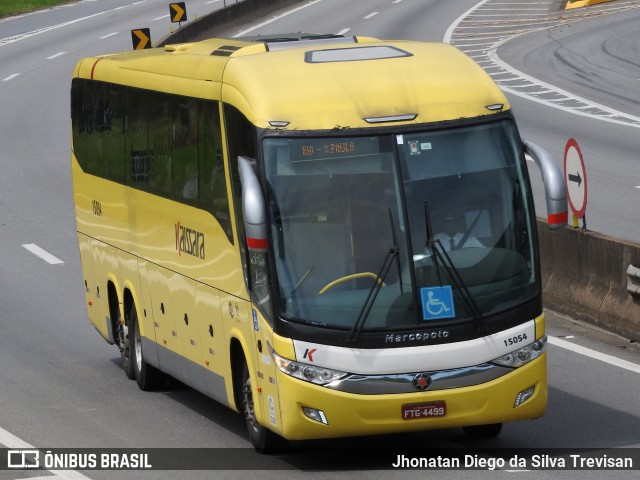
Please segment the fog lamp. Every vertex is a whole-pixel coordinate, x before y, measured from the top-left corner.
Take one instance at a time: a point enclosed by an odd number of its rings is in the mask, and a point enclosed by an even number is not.
[[[303,413],[309,418],[325,425],[328,425],[328,421],[323,411],[316,409],[308,407],[302,407]]]
[[[535,390],[535,386],[532,386],[518,393],[515,400],[514,404],[514,408],[518,407],[520,405],[529,399],[533,394]]]

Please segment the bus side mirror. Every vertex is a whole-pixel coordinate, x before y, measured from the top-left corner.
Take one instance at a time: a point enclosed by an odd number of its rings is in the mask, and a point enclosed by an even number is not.
[[[255,160],[246,157],[240,156],[238,158],[239,172],[242,189],[242,208],[245,230],[247,245],[250,251],[266,251],[268,245],[267,238],[266,208],[264,198],[257,175],[255,171]]]
[[[568,221],[567,200],[566,186],[564,180],[564,176],[552,155],[541,147],[533,143],[523,139],[524,152],[533,158],[541,173],[544,184],[548,219],[548,227],[551,229],[559,229],[566,225]]]

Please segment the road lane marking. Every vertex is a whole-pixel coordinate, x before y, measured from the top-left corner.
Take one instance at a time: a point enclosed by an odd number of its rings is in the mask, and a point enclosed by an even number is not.
[[[625,113],[588,99],[579,96],[526,74],[518,70],[500,59],[497,53],[498,48],[511,39],[506,39],[493,45],[488,51],[488,58],[514,76],[541,87],[546,88],[563,96],[567,100],[573,100],[596,109],[602,110],[614,118],[609,118],[587,112],[576,111],[575,107],[567,107],[553,103],[545,99],[539,99],[505,86],[500,85],[503,90],[513,94],[553,108],[557,108],[566,112],[581,116],[585,116],[594,119],[598,119],[612,123],[638,128],[640,128],[640,117]]]
[[[543,11],[548,12],[549,8],[534,8],[520,9],[516,10],[508,8],[495,8],[485,7],[481,9],[478,10],[485,11],[506,11],[516,13],[514,12],[521,13],[529,14],[530,11]],[[540,15],[538,14],[531,14],[532,15]],[[481,15],[473,15],[476,16],[483,16]]]
[[[76,23],[102,15],[110,11],[105,11],[70,21],[55,25],[46,27],[36,30],[13,36],[0,39],[0,47],[12,43],[44,33]]]
[[[61,264],[65,262],[61,260],[43,249],[35,244],[23,244],[22,246],[29,251],[40,258],[44,260],[50,264]]]
[[[549,336],[547,341],[551,344],[571,351],[615,366],[621,368],[631,371],[635,373],[640,373],[640,365],[606,354],[566,341],[556,337]]]
[[[46,476],[40,477],[25,477],[24,480],[54,480],[57,478],[61,478],[59,477],[48,476],[50,475]],[[20,479],[15,479],[18,480],[22,480]]]
[[[363,18],[365,19],[369,19],[379,14],[379,12],[373,12],[368,15]]]
[[[20,75],[20,73],[16,73],[7,77],[2,80],[4,82],[9,81],[15,78]]]
[[[142,4],[147,2],[147,0],[142,0],[130,4],[118,7],[76,19],[55,25],[50,26],[24,33],[4,38],[0,38],[0,47],[12,43],[44,33],[71,25],[83,21],[97,17],[101,15],[127,8],[132,6]],[[16,17],[7,17],[10,19]],[[63,8],[62,7],[55,7],[57,8]]]
[[[457,27],[465,18],[476,10],[480,8],[490,0],[483,0],[463,13],[450,25],[445,33],[444,37],[443,42],[447,43],[451,43],[452,36],[454,31]]]
[[[110,33],[99,38],[101,39],[105,39],[119,34],[119,32],[114,32]]]
[[[264,26],[274,22],[291,14],[299,11],[320,2],[321,0],[314,0],[299,7],[293,9],[271,19],[256,25],[245,30],[233,36],[233,38],[238,38]]]
[[[620,111],[584,98],[521,72],[498,57],[498,48],[518,36],[559,25],[570,24],[581,19],[581,15],[569,18],[550,16],[549,20],[534,21],[541,16],[531,12],[538,9],[529,7],[515,10],[503,9],[512,13],[507,17],[512,17],[516,11],[521,15],[521,19],[511,18],[511,22],[496,20],[479,19],[483,12],[499,10],[495,5],[525,5],[521,3],[505,2],[491,2],[491,0],[483,0],[458,17],[447,29],[443,41],[454,45],[483,66],[503,91],[567,113],[634,128],[640,128],[640,117]],[[498,27],[511,27],[510,31],[494,30]],[[495,67],[502,68],[498,71],[490,71]],[[528,5],[534,5],[538,2],[527,2]],[[600,13],[609,13],[601,8]],[[476,43],[480,40],[484,40],[484,44]],[[616,11],[621,11],[621,7],[616,7]],[[635,2],[632,8],[638,8]],[[464,32],[460,36],[455,32]],[[531,21],[535,23],[520,23]]]
[[[0,427],[0,444],[10,449],[14,449],[35,450],[36,448],[18,437]],[[45,470],[53,474],[56,476],[38,477],[39,478],[44,478],[52,480],[60,479],[61,480],[92,480],[89,478],[75,470]]]
[[[46,58],[48,60],[54,59],[67,53],[65,52],[59,52]]]
[[[511,18],[513,17],[513,13],[508,13],[510,14],[485,14],[487,15],[479,14],[474,14],[474,18],[477,17],[507,17]],[[529,16],[546,16],[549,14],[545,13],[528,13],[527,11],[526,15]],[[513,12],[513,10],[509,10],[509,12]]]

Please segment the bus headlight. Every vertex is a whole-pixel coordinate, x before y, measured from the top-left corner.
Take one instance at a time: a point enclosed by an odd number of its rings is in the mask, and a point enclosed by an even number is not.
[[[498,365],[516,368],[523,366],[541,355],[546,349],[547,339],[546,335],[531,344],[519,348],[501,357],[495,359],[491,362]]]
[[[301,363],[281,357],[274,350],[267,341],[267,346],[270,354],[273,359],[275,364],[280,371],[295,378],[319,385],[325,385],[337,380],[344,378],[348,373],[318,366]]]

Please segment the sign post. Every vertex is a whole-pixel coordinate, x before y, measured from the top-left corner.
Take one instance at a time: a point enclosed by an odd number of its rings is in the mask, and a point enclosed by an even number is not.
[[[586,228],[587,181],[586,171],[582,154],[578,145],[575,139],[570,138],[566,144],[564,156],[564,174],[569,204],[574,216],[574,228],[578,228],[578,219],[583,218],[583,229],[587,229]]]

